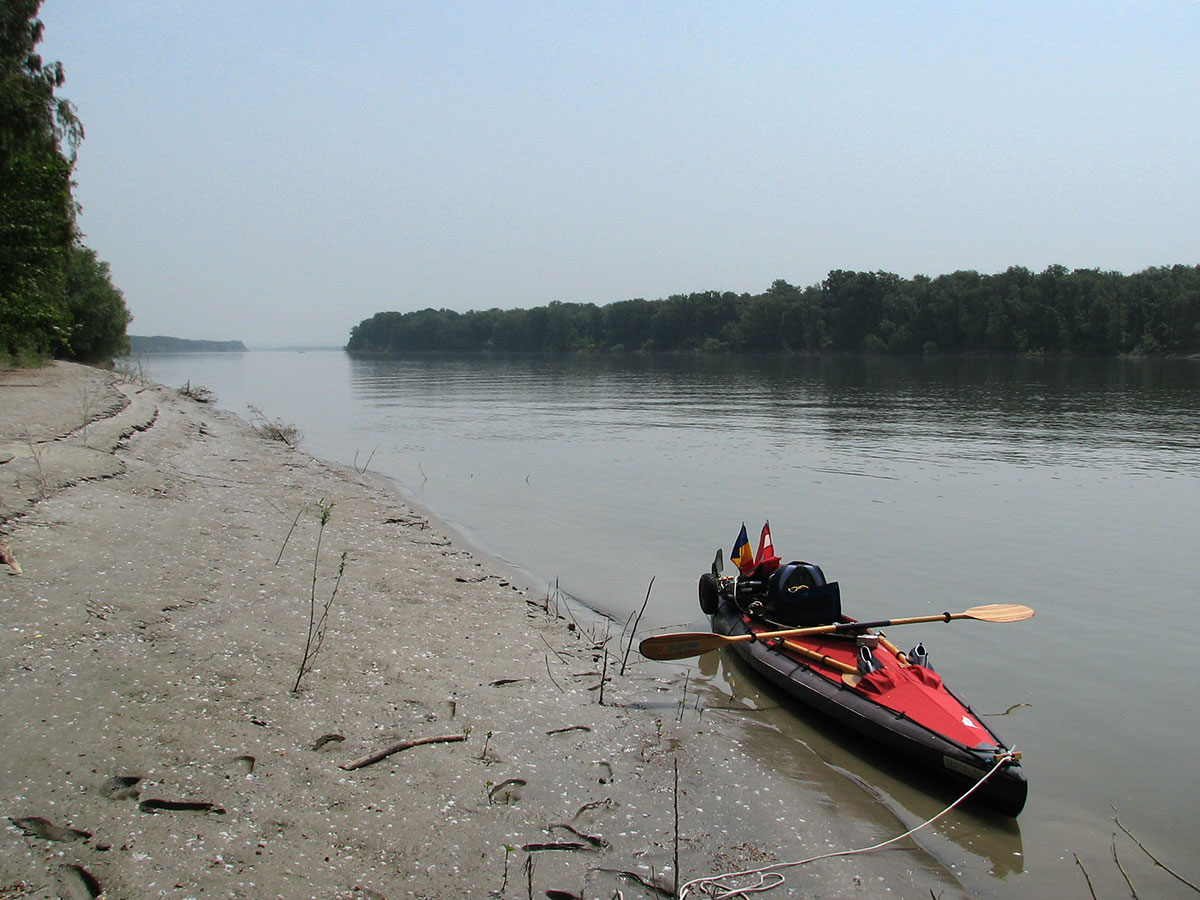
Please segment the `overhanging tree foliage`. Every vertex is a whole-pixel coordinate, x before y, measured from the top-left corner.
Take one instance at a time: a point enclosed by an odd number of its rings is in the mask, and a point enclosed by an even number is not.
[[[130,318],[122,297],[108,279],[108,270],[87,250],[78,246],[71,178],[76,150],[84,132],[71,103],[55,94],[65,81],[61,63],[45,63],[35,50],[43,35],[43,25],[36,17],[41,0],[3,0],[0,4],[0,359],[52,354],[96,361],[124,349],[124,328]],[[86,286],[85,295],[71,295],[74,286]],[[101,291],[97,279],[109,282]],[[120,324],[120,338],[111,332]]]
[[[99,260],[91,249],[80,246],[71,248],[66,275],[66,289],[67,307],[71,323],[69,342],[72,358],[86,362],[105,361],[128,352],[127,327],[131,319],[122,294],[111,282],[108,264]]]
[[[905,279],[891,273],[832,271],[822,283],[801,289],[779,280],[759,295],[708,292],[673,296],[663,300],[625,300],[606,305],[556,303],[532,309],[459,312],[429,309],[411,313],[381,312],[354,327],[346,349],[356,353],[403,353],[421,351],[560,352],[837,352],[912,354],[1071,354],[1092,356],[1186,354],[1200,352],[1200,265],[1150,268],[1133,275],[1052,265],[1040,274],[1018,266],[992,276],[966,270],[940,276]]]

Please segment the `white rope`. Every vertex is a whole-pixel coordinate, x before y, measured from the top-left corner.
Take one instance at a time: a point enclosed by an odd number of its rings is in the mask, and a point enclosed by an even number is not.
[[[1016,758],[1015,748],[1010,748],[1007,752],[997,758],[996,763],[982,778],[950,805],[929,819],[901,834],[880,843],[868,847],[826,853],[793,862],[788,862],[714,876],[693,879],[682,886],[679,893],[679,900],[684,900],[694,890],[715,900],[728,900],[770,890],[784,883],[785,877],[775,870],[802,866],[820,860],[869,853],[899,842],[940,819],[968,798],[1005,764]],[[728,879],[743,878],[758,875],[758,882],[739,887],[726,883]]]

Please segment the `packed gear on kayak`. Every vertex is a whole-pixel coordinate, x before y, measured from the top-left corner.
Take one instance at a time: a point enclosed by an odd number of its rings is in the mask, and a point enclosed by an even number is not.
[[[993,622],[1016,622],[1034,615],[1032,610],[1017,604],[991,604],[961,612],[861,624],[843,614],[839,583],[827,581],[819,566],[799,560],[781,564],[771,558],[724,577],[720,551],[711,570],[700,577],[699,596],[702,611],[711,618],[713,634],[691,633],[658,636],[642,641],[643,653],[653,659],[675,659],[729,646],[743,661],[800,702],[839,721],[860,734],[893,749],[939,774],[945,782],[958,786],[975,782],[1001,760],[999,768],[980,788],[979,795],[1004,814],[1016,817],[1025,805],[1028,787],[1019,759],[982,718],[944,684],[942,677],[929,666],[929,654],[922,642],[905,652],[872,627],[965,619]]]

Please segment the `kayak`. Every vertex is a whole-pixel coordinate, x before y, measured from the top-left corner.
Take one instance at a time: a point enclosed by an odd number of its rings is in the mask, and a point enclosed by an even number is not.
[[[800,561],[777,565],[769,572],[750,571],[749,576],[720,577],[719,555],[712,572],[701,577],[699,587],[701,609],[710,617],[714,633],[733,639],[727,643],[745,663],[804,705],[829,716],[858,733],[900,753],[933,772],[946,783],[966,790],[1004,760],[975,794],[1005,816],[1016,817],[1026,804],[1027,783],[1019,761],[990,726],[948,687],[931,666],[923,644],[903,652],[883,634],[842,614],[838,582],[827,582],[819,566]],[[834,625],[824,633],[769,637],[772,632]]]

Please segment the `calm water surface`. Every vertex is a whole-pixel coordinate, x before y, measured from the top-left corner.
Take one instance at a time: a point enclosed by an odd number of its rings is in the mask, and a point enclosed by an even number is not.
[[[1025,755],[1031,800],[1017,827],[965,814],[942,825],[932,847],[980,896],[1087,895],[1072,853],[1079,853],[1100,893],[1126,891],[1110,855],[1114,812],[1158,856],[1195,877],[1198,796],[1191,755],[1200,731],[1200,589],[1200,362],[1005,360],[452,359],[354,360],[339,351],[147,356],[148,376],[167,385],[202,384],[217,393],[219,405],[245,416],[249,403],[304,430],[306,451],[344,463],[365,461],[476,544],[522,570],[537,584],[553,584],[622,623],[655,581],[643,627],[707,627],[696,602],[696,581],[719,546],[726,554],[743,519],[753,537],[768,517],[779,554],[818,562],[840,584],[847,613],[869,619],[923,615],[994,602],[1021,602],[1037,609],[1035,620],[1009,625],[960,622],[892,630],[903,647],[924,639],[937,669]],[[788,711],[769,714],[771,724],[877,794],[910,825],[939,810],[938,799],[822,723]],[[716,654],[695,663],[692,677],[720,695],[760,698],[760,686]],[[1138,861],[1140,852],[1128,841],[1118,846],[1143,898],[1174,896],[1176,884]]]

